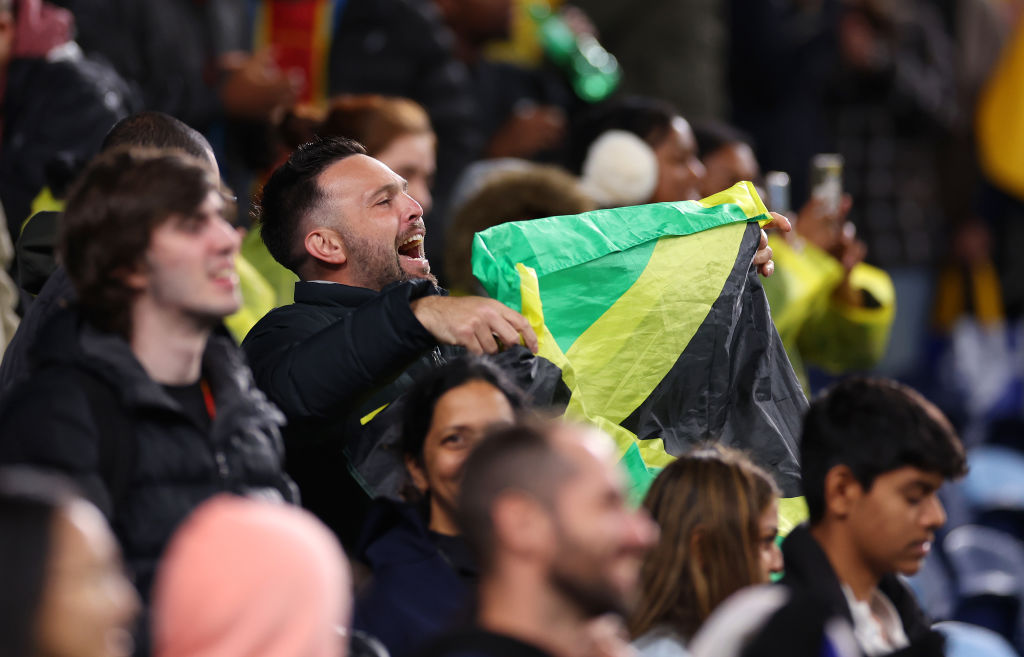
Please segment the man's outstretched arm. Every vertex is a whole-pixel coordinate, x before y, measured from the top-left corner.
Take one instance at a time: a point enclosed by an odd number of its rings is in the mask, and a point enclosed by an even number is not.
[[[388,382],[427,350],[439,344],[462,346],[475,353],[498,351],[496,336],[506,345],[517,344],[521,338],[533,352],[537,349],[536,337],[525,318],[496,301],[477,297],[448,298],[431,293],[432,287],[424,281],[394,286],[339,319],[326,318],[318,309],[303,313],[293,307],[272,312],[253,328],[243,343],[258,385],[291,418],[332,418],[347,413],[359,399],[369,391]]]

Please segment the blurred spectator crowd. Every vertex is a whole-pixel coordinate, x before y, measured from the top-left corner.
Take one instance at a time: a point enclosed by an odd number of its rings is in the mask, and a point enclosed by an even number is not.
[[[1011,0],[0,0],[0,385],[0,642],[11,657],[345,657],[682,657],[692,655],[1024,655],[1024,270],[1015,245],[1024,241],[1024,1]],[[620,369],[579,348],[585,336],[628,345],[653,322],[625,303],[667,304],[668,293],[640,290],[653,279],[686,292],[684,316],[655,320],[659,337],[689,332],[666,364],[608,349]],[[537,271],[503,260],[486,236],[514,223]],[[733,241],[704,239],[663,270],[666,239],[718,234],[729,221],[742,224]],[[574,327],[574,343],[551,329],[562,318]],[[650,382],[622,413],[615,404]]]

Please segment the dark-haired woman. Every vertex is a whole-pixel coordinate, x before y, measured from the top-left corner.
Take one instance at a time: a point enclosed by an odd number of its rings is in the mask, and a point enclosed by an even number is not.
[[[134,588],[123,573],[119,548],[103,516],[97,508],[73,492],[63,481],[26,470],[0,470],[0,635],[3,647],[0,653],[14,657],[127,657],[132,654],[131,626],[139,608],[139,600]]]
[[[653,165],[650,180],[636,185],[632,192],[638,194],[643,191],[642,197],[630,199],[630,204],[669,202],[701,199],[701,185],[706,171],[698,156],[696,139],[690,125],[670,103],[657,99],[638,96],[619,98],[593,110],[574,130],[571,163],[572,169],[590,183],[599,181],[591,179],[590,169],[595,163],[592,159],[616,159],[634,151],[617,149],[600,152],[591,150],[600,138],[610,131],[621,131],[637,136],[647,147],[640,150],[650,152],[643,160],[649,159]],[[630,159],[630,165],[640,166],[643,162]],[[618,168],[604,169],[619,172]]]
[[[467,609],[477,572],[458,531],[454,514],[464,460],[490,426],[513,422],[516,411],[523,406],[522,395],[496,366],[482,358],[461,357],[434,371],[409,391],[403,412],[402,451],[412,485],[409,504],[380,500],[376,501],[355,557],[370,567],[373,577],[366,592],[357,599],[354,627],[380,639],[393,655],[405,655],[458,619]]]

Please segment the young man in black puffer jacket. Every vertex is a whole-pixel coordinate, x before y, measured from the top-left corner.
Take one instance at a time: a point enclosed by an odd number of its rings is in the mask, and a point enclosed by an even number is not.
[[[234,260],[241,239],[227,220],[217,177],[207,164],[177,151],[117,150],[102,155],[91,164],[69,197],[61,239],[63,261],[79,296],[79,304],[55,316],[44,328],[35,345],[33,373],[0,401],[0,463],[22,463],[51,468],[70,474],[110,519],[144,601],[148,599],[157,561],[177,525],[204,500],[220,492],[257,495],[292,502],[298,501],[295,487],[282,470],[281,413],[256,389],[249,369],[235,344],[218,329],[222,318],[238,309],[240,298]]]

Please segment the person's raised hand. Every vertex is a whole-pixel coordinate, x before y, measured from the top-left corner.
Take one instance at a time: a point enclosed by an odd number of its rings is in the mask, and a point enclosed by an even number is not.
[[[439,343],[462,346],[474,354],[495,353],[503,347],[508,347],[519,343],[520,339],[534,354],[539,349],[536,334],[525,317],[497,301],[475,296],[458,297],[426,296],[411,302],[412,313]]]
[[[262,50],[250,55],[243,53],[230,53],[221,58],[220,63],[225,75],[224,81],[220,88],[220,96],[226,114],[231,117],[259,121],[279,122],[287,111],[296,101],[303,85],[301,78],[293,72],[284,72],[277,66],[272,51]]]
[[[840,233],[840,237],[836,246],[831,253],[842,264],[844,272],[848,275],[851,270],[857,265],[864,261],[867,254],[867,248],[865,243],[856,237],[856,226],[851,222],[846,222],[843,227]]]
[[[850,306],[863,306],[863,295],[859,290],[852,287],[850,277],[852,270],[866,258],[867,248],[864,242],[856,238],[856,229],[853,223],[846,222],[840,232],[840,237],[830,254],[838,260],[843,268],[843,278],[833,292],[834,298]]]
[[[539,152],[554,148],[564,139],[566,127],[566,119],[564,111],[557,107],[527,104],[518,109],[505,121],[492,138],[488,147],[488,158],[513,157],[529,158]]]
[[[792,224],[788,218],[783,215],[776,212],[770,212],[772,219],[761,231],[759,246],[754,256],[753,265],[757,267],[759,273],[763,276],[768,277],[772,275],[775,266],[772,257],[772,250],[768,243],[767,235],[764,229],[777,229],[785,233],[792,230]]]

